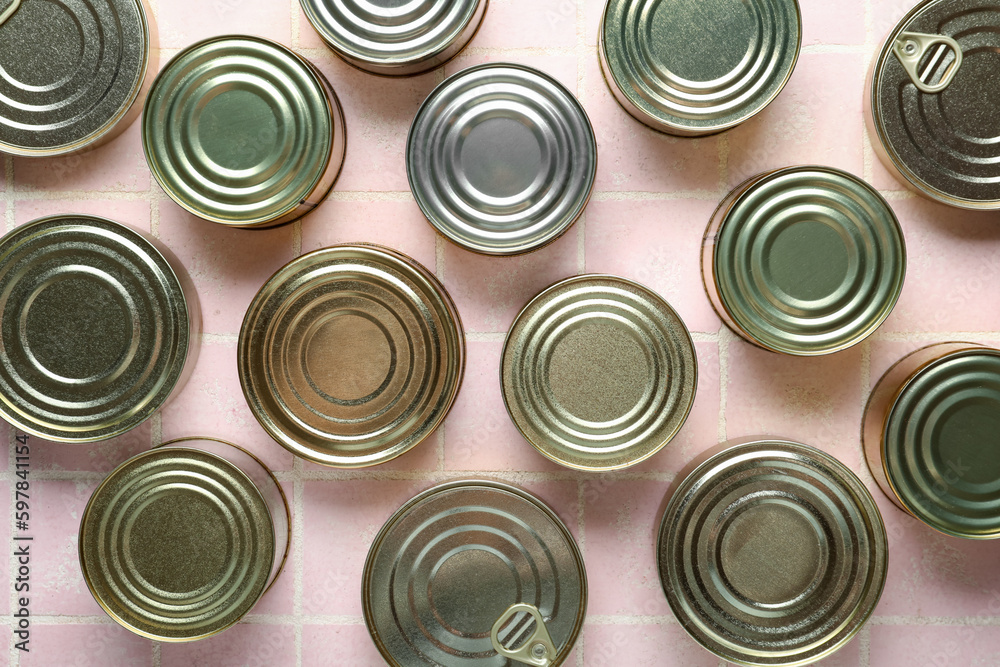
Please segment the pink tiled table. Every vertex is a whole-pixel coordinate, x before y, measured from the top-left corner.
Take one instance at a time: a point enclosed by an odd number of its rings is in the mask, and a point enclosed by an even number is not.
[[[196,281],[205,321],[198,364],[183,393],[147,426],[114,441],[83,449],[35,442],[32,475],[34,550],[31,653],[0,652],[0,665],[382,665],[361,617],[360,582],[365,554],[377,529],[402,502],[438,480],[484,474],[522,484],[553,505],[577,537],[587,560],[591,595],[587,623],[570,663],[583,666],[718,666],[720,662],[689,640],[666,606],[656,574],[653,544],[659,505],[677,470],[695,454],[729,437],[766,433],[803,440],[836,454],[865,479],[883,509],[890,540],[890,574],[881,603],[863,632],[824,666],[1000,665],[1000,544],[967,542],[939,536],[894,508],[874,485],[863,464],[858,435],[863,404],[873,383],[892,361],[919,344],[950,338],[1000,343],[1000,216],[955,211],[915,198],[889,177],[872,154],[861,115],[865,70],[878,41],[915,0],[801,0],[805,26],[803,57],[786,91],[758,118],[722,136],[687,141],[656,134],[635,122],[618,108],[601,79],[596,52],[597,27],[604,0],[492,0],[484,27],[463,56],[439,71],[402,81],[367,76],[341,63],[324,48],[293,0],[152,0],[160,31],[163,62],[187,44],[217,31],[258,33],[291,45],[322,68],[337,90],[346,112],[350,146],[343,174],[330,200],[298,224],[267,231],[223,230],[190,218],[160,192],[145,169],[137,124],[108,146],[81,157],[46,161],[3,159],[0,175],[0,215],[5,231],[42,215],[71,212],[98,213],[149,230],[172,247]],[[435,270],[456,300],[468,332],[468,369],[462,393],[442,430],[419,448],[380,469],[349,472],[329,470],[294,459],[261,431],[243,401],[235,369],[236,338],[244,309],[263,281],[287,260],[324,245],[354,240],[388,243]],[[292,500],[294,537],[289,564],[276,585],[243,623],[218,637],[191,645],[156,645],[117,628],[91,599],[77,565],[77,525],[90,492],[108,471],[131,454],[180,435],[211,435],[239,441],[272,465]],[[910,272],[899,306],[878,335],[853,350],[819,360],[790,360],[758,351],[724,330],[702,292],[698,264],[699,240],[712,210],[733,183],[761,170],[806,162],[833,165],[863,176],[888,196],[907,234]],[[496,370],[505,330],[527,299],[556,279],[587,271],[611,272],[649,284],[674,304],[693,331],[701,364],[697,403],[681,435],[668,449],[634,470],[602,476],[576,474],[547,462],[520,438],[503,409]],[[585,216],[563,239],[540,252],[513,260],[476,257],[434,237],[408,192],[403,155],[408,124],[422,99],[447,74],[485,60],[507,60],[542,67],[575,90],[591,117],[601,149],[596,191]],[[4,462],[0,516],[10,516],[12,468]],[[1,625],[11,633],[11,598],[0,598]],[[10,580],[11,560],[0,558],[0,576]],[[0,437],[13,443],[14,432],[0,423]],[[0,544],[9,544],[10,525],[3,523]]]

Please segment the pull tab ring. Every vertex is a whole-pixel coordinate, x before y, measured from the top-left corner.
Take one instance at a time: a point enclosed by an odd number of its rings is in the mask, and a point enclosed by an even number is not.
[[[963,56],[962,50],[958,42],[949,36],[907,32],[902,32],[893,45],[893,52],[904,68],[917,88],[925,93],[934,94],[941,92],[950,85],[962,64]],[[955,53],[955,60],[944,73],[939,82],[933,85],[926,83],[926,79],[945,55],[949,48]],[[937,50],[922,74],[919,69],[922,59],[937,46]]]
[[[12,0],[11,4],[0,14],[0,25],[3,25],[17,10],[21,4],[21,0]]]
[[[508,608],[494,624],[491,631],[491,640],[494,648],[499,655],[535,667],[549,667],[557,655],[557,651],[547,630],[540,612],[535,606],[524,603],[517,603]],[[511,624],[512,619],[520,614],[525,614],[534,621],[535,629],[527,640],[520,643],[519,648],[507,649],[498,635],[505,626],[510,625],[502,640],[510,642],[518,639],[529,625],[530,618],[522,618]]]

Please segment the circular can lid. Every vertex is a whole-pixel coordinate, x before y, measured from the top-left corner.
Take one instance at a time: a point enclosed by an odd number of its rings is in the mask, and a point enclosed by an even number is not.
[[[0,11],[0,135],[0,152],[23,156],[47,156],[62,155],[86,149],[109,137],[140,95],[150,59],[149,30],[145,9],[139,0],[77,0],[73,2],[47,2],[43,0],[7,0]]]
[[[923,0],[906,15],[889,34],[874,62],[870,92],[870,129],[874,130],[882,159],[914,189],[931,198],[953,206],[972,209],[1000,209],[1000,76],[1000,9],[993,0]]]
[[[706,275],[706,282],[716,289],[725,313],[719,313],[742,335],[766,349],[787,354],[805,356],[828,354],[853,346],[875,331],[893,310],[902,289],[906,262],[903,234],[891,207],[870,185],[848,173],[825,167],[806,166],[783,169],[762,176],[735,190],[719,208],[722,222],[715,234],[711,277]]]
[[[279,224],[301,216],[300,207],[318,192],[321,198],[332,185],[327,168],[338,172],[344,138],[343,118],[335,95],[323,77],[312,65],[282,45],[257,37],[235,35],[214,37],[188,47],[170,61],[153,82],[143,114],[143,146],[148,164],[159,185],[175,202],[192,213],[213,222],[243,227]]]
[[[657,294],[634,282],[613,276],[585,275],[558,282],[534,298],[517,316],[507,337],[502,355],[501,382],[504,400],[512,420],[531,445],[548,458],[570,468],[593,471],[614,470],[634,465],[657,453],[678,433],[692,407],[697,386],[697,361],[692,338],[678,314]]]
[[[448,2],[427,0],[300,0],[304,13],[314,28],[335,53],[351,65],[374,74],[389,75],[414,75],[433,69],[453,57],[473,38],[486,12],[487,0],[452,0]]]
[[[723,131],[741,123],[763,110],[780,92],[789,79],[797,61],[801,43],[801,16],[797,0],[608,0],[601,25],[599,50],[604,73],[613,95],[633,117],[656,130],[684,136],[694,136]]]
[[[591,124],[580,102],[558,82],[542,72],[519,65],[501,63],[480,65],[461,71],[438,86],[417,111],[407,140],[407,173],[413,195],[428,220],[444,237],[469,250],[488,255],[513,255],[537,249],[559,238],[581,215],[589,199],[596,175],[597,145]]]
[[[926,365],[904,384],[891,407],[884,429],[883,458],[888,480],[900,502],[915,516],[940,531],[958,537],[985,539],[1000,537],[1000,383],[1000,351],[984,348],[953,353]]]
[[[555,513],[536,497],[508,484],[484,481],[454,481],[433,487],[408,502],[387,521],[374,541],[365,564],[362,597],[366,624],[381,654],[392,666],[433,665],[448,667],[522,664],[504,659],[510,655],[496,649],[497,626],[515,606],[534,609],[535,625],[521,617],[514,620],[525,624],[514,631],[529,634],[524,646],[537,648],[536,639],[544,632],[548,661],[527,664],[561,665],[572,649],[585,618],[587,590],[585,565],[573,536]]]
[[[98,603],[118,622],[139,635],[162,641],[188,641],[215,635],[236,623],[254,606],[269,585],[276,557],[275,529],[267,502],[250,477],[237,466],[214,454],[194,448],[164,447],[144,452],[123,463],[102,482],[88,503],[82,519],[79,538],[80,560],[85,580]]]
[[[861,481],[840,462],[813,447],[791,442],[764,440],[724,446],[709,451],[682,471],[671,489],[659,533],[657,555],[661,581],[670,607],[688,633],[700,644],[723,659],[743,665],[809,665],[843,646],[859,631],[873,611],[882,592],[887,572],[887,538],[878,507]]]
[[[97,217],[72,215],[43,218],[17,228],[0,239],[0,350],[0,416],[18,428],[48,440],[82,443],[107,439],[133,429],[152,415],[181,383],[192,346],[192,314],[181,282],[167,259],[144,236],[126,226]]]
[[[252,412],[267,432],[292,453],[323,465],[350,468],[380,464],[404,453],[428,437],[444,419],[456,397],[464,371],[464,332],[457,312],[447,292],[434,276],[413,260],[388,248],[358,245],[330,247],[302,256],[282,268],[263,286],[250,305],[241,329],[238,352],[240,381]]]

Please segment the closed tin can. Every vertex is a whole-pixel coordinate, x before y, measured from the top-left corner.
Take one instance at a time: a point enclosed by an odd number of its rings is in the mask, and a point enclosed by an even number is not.
[[[114,470],[95,491],[84,512],[79,535],[80,562],[85,581],[98,603],[120,625],[143,637],[166,642],[183,642],[205,638],[222,632],[245,616],[273,583],[283,567],[290,541],[289,513],[283,491],[267,467],[251,453],[235,445],[210,438],[179,439],[133,457]]]
[[[279,44],[257,37],[234,35],[210,38],[186,48],[165,66],[153,83],[143,115],[143,145],[148,165],[160,186],[174,202],[202,219],[234,227],[268,227],[292,222],[313,210],[328,194],[340,172],[346,150],[346,129],[340,104],[328,81],[311,63]]]
[[[779,440],[751,439],[726,442],[695,459],[679,474],[669,492],[657,542],[658,569],[669,605],[683,627],[698,643],[724,660],[743,665],[785,666],[811,664],[836,651],[857,634],[872,613],[882,593],[887,573],[887,537],[878,508],[862,482],[840,462],[811,446]]]
[[[143,0],[76,0],[72,2],[52,2],[44,0],[7,0],[0,9],[0,100],[0,152],[27,157],[46,157],[77,153],[99,146],[124,130],[137,117],[148,87],[147,71],[155,68],[157,50],[149,13]]]
[[[972,343],[956,342],[931,345],[907,355],[886,372],[872,392],[865,412],[862,436],[868,466],[882,490],[900,508],[935,529],[948,535],[973,539],[994,539],[1000,537],[1000,501],[996,491],[1000,484],[1000,466],[997,455],[1000,402],[1000,351]]]
[[[344,468],[371,466],[395,458],[425,440],[445,418],[456,397],[464,373],[465,355],[464,332],[454,303],[437,279],[417,262],[391,249],[367,245],[345,245],[323,249],[300,257],[279,270],[257,293],[244,319],[238,345],[239,376],[245,396],[253,414],[268,433],[292,453],[320,464]]]
[[[153,415],[184,383],[193,365],[196,349],[195,337],[200,327],[195,292],[179,264],[166,249],[151,238],[124,225],[93,216],[69,215],[42,218],[17,228],[0,239],[0,405],[0,416],[18,429],[48,440],[73,443],[101,441],[131,430]]]
[[[866,91],[866,119],[873,146],[887,169],[908,187],[929,198],[964,209],[1000,210],[1000,77],[1000,7],[992,0],[923,0],[907,13],[887,36],[873,61]]]
[[[538,498],[514,486],[494,481],[462,480],[437,485],[410,500],[388,520],[374,540],[365,565],[362,596],[366,626],[384,659],[394,667],[425,665],[460,667],[527,664],[542,667],[562,665],[573,647],[586,615],[587,583],[583,559],[572,535],[555,513]]]
[[[585,275],[558,282],[531,300],[516,318],[506,338],[501,361],[501,386],[508,413],[523,436],[543,455],[561,465],[587,471],[615,470],[635,465],[661,450],[680,430],[693,404],[697,383],[697,361],[693,341],[682,320],[666,301],[645,287],[625,279],[606,275]]]
[[[765,108],[783,89],[796,65],[801,45],[801,16],[797,0],[608,0],[601,23],[599,51],[604,77],[614,97],[629,114],[652,129],[679,136],[699,136],[725,131],[751,118]]]
[[[888,316],[899,298],[905,275],[906,256],[902,232],[892,209],[876,190],[857,177],[829,167],[804,166],[786,168],[757,176],[740,185],[723,200],[709,224],[703,241],[702,266],[704,286],[715,311],[731,330],[752,343],[770,351],[799,356],[826,355],[855,345],[874,332]]]
[[[488,0],[467,0],[403,2],[399,0],[300,0],[305,15],[325,43],[348,64],[370,73],[391,76],[415,75],[438,67],[457,55],[475,35],[486,12]]]
[[[490,255],[513,255],[528,252],[549,244],[566,232],[582,213],[590,197],[596,175],[597,147],[593,129],[581,104],[561,84],[540,71],[514,64],[497,63],[468,68],[441,83],[420,107],[410,129],[407,144],[407,173],[412,193],[427,219],[442,236],[473,252]]]

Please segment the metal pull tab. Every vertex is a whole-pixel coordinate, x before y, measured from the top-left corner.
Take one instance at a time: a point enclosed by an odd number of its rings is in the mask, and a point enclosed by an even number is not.
[[[0,25],[3,25],[17,10],[21,4],[21,0],[12,0],[10,5],[0,14]]]
[[[893,52],[920,91],[931,94],[939,93],[950,85],[962,64],[963,56],[962,49],[955,39],[947,36],[907,32],[900,34],[893,46]],[[927,80],[947,55],[950,49],[954,54],[954,60],[937,83],[931,84]],[[921,73],[920,63],[931,50],[935,50]]]
[[[524,603],[517,603],[508,608],[494,624],[491,633],[492,645],[499,655],[536,667],[549,667],[557,655],[557,651],[546,628],[541,614],[535,606]]]

